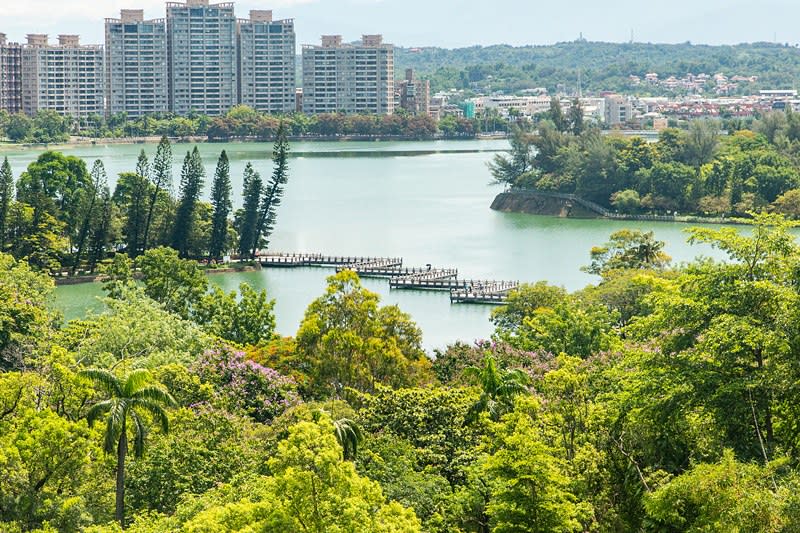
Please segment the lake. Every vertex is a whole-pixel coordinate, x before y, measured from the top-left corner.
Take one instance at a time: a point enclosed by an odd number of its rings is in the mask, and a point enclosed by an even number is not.
[[[403,257],[405,266],[457,267],[460,277],[533,281],[544,280],[575,290],[597,280],[579,269],[588,262],[589,248],[604,243],[612,232],[624,228],[653,230],[676,262],[688,261],[699,255],[719,256],[711,247],[690,246],[686,243],[685,224],[598,220],[581,220],[494,212],[489,207],[500,188],[491,185],[486,163],[498,152],[508,147],[506,141],[461,141],[387,142],[298,142],[291,145],[290,178],[269,248],[275,251]],[[390,291],[386,280],[364,279],[364,285],[382,296],[383,303],[397,304],[412,316],[423,330],[426,348],[442,347],[458,339],[469,341],[488,337],[492,331],[489,306],[451,305],[447,292]],[[295,269],[267,269],[257,272],[212,275],[212,281],[231,291],[243,282],[265,289],[276,301],[277,330],[283,335],[294,335],[307,305],[324,291],[326,276],[335,272],[331,269],[303,268]],[[271,172],[271,144],[258,143],[199,144],[207,168],[206,198],[209,192],[217,156],[223,148],[230,157],[235,206],[241,204],[242,169],[249,160],[266,180]],[[108,145],[100,144],[63,148],[64,153],[83,157],[89,165],[97,158],[104,162],[112,184],[117,173],[134,170],[138,152],[144,147],[151,159],[156,145]],[[87,309],[99,310],[100,287],[96,283],[58,287],[55,302],[68,319],[84,316]],[[7,156],[17,176],[42,150],[31,149],[0,149],[0,157]],[[174,144],[176,186],[183,155],[192,145]]]

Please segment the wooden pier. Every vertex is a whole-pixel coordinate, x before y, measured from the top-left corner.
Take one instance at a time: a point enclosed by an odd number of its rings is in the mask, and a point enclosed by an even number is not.
[[[339,266],[375,263],[392,260],[384,258],[361,256],[328,256],[321,254],[281,253],[271,253],[269,254],[258,254],[258,260],[262,266],[267,267],[273,266],[278,267],[326,266]],[[400,264],[402,264],[402,259],[400,259]]]
[[[258,255],[258,260],[263,267],[306,267],[310,266],[335,267],[337,272],[348,270],[355,271],[360,277],[371,277],[388,278],[390,289],[433,290],[450,291],[450,303],[504,304],[509,292],[519,287],[519,283],[512,281],[472,280],[458,279],[458,270],[451,268],[434,268],[430,265],[423,267],[403,267],[403,258],[387,258],[363,256],[327,256],[322,254],[286,253],[267,253]]]
[[[452,289],[450,295],[451,303],[473,303],[496,304],[504,304],[507,299],[509,292],[519,287],[519,283],[510,281],[479,281],[475,282],[470,282],[463,288]]]

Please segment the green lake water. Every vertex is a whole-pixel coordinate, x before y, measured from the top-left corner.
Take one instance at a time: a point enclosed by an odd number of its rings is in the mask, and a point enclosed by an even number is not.
[[[709,247],[687,245],[684,224],[570,219],[494,212],[488,208],[500,188],[491,185],[486,164],[495,153],[506,148],[506,141],[439,141],[431,142],[389,142],[293,143],[290,177],[270,248],[276,251],[403,257],[405,266],[457,267],[460,277],[528,281],[546,280],[574,291],[595,280],[579,269],[588,262],[588,249],[606,241],[610,233],[623,228],[652,229],[676,262],[687,261],[699,255],[719,255]],[[424,332],[427,348],[441,347],[458,339],[469,341],[490,336],[489,306],[451,305],[447,292],[389,291],[387,280],[365,280],[363,285],[381,294],[384,303],[396,304],[412,315]],[[308,304],[324,290],[325,276],[333,273],[332,269],[303,268],[214,275],[210,278],[225,289],[235,289],[242,281],[266,290],[276,300],[278,332],[293,336]],[[241,174],[246,162],[251,160],[265,179],[271,171],[271,145],[258,143],[200,144],[207,170],[206,195],[219,151],[225,149],[230,157],[235,206],[240,204]],[[90,165],[95,158],[103,160],[112,184],[117,173],[134,169],[137,153],[144,147],[152,158],[155,145],[100,145],[65,148],[63,152],[85,158]],[[100,285],[84,284],[57,288],[54,303],[68,319],[84,316],[88,309],[99,310]],[[8,156],[16,176],[41,152],[41,149],[0,150],[0,157]],[[183,155],[191,145],[174,145],[176,184]]]

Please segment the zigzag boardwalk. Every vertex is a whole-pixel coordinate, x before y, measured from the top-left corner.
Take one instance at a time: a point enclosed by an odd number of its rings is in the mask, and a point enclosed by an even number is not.
[[[509,281],[480,281],[478,282],[468,282],[466,287],[451,290],[450,299],[452,303],[474,303],[497,304],[504,304],[510,291],[517,289],[519,286],[519,282]]]
[[[403,267],[403,258],[387,258],[363,256],[327,256],[322,254],[286,253],[268,253],[257,256],[262,267],[305,267],[312,266],[335,267],[337,272],[352,270],[362,277],[372,277],[389,278],[389,287],[394,289],[429,290],[450,291],[450,303],[501,304],[505,302],[509,292],[517,288],[520,283],[512,281],[468,280],[458,279],[458,269],[450,269],[432,268],[430,264],[425,267]]]

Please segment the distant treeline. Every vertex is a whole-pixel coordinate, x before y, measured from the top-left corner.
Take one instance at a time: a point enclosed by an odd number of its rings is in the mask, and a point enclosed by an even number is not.
[[[712,216],[745,215],[752,212],[773,211],[795,218],[800,218],[800,114],[778,112],[769,114],[752,124],[753,130],[739,130],[727,136],[720,136],[720,124],[713,121],[693,121],[687,131],[668,129],[661,133],[657,143],[649,143],[642,139],[600,134],[597,130],[564,115],[556,105],[550,112],[550,119],[539,122],[536,133],[517,130],[513,136],[510,154],[496,156],[490,167],[495,180],[514,187],[573,194],[625,214],[674,212]]]
[[[787,45],[759,43],[717,46],[682,44],[614,43],[576,41],[544,46],[515,47],[503,45],[454,49],[430,48],[416,49],[396,48],[395,59],[398,71],[408,68],[415,69],[419,77],[431,79],[432,91],[455,89],[514,92],[535,87],[544,87],[551,91],[560,90],[577,91],[579,83],[584,91],[607,91],[630,92],[634,90],[627,78],[631,75],[643,76],[650,72],[657,72],[662,79],[671,76],[681,77],[689,73],[706,73],[711,75],[721,72],[727,75],[758,76],[758,83],[740,85],[739,92],[749,92],[762,88],[792,88],[800,75],[800,50]],[[657,87],[638,87],[635,92],[648,91],[654,94],[666,94],[665,90]]]
[[[72,133],[97,138],[115,138],[157,136],[166,136],[176,138],[206,136],[211,140],[246,139],[273,140],[280,125],[285,124],[289,137],[365,136],[425,139],[439,134],[449,137],[471,137],[489,125],[484,122],[449,116],[437,121],[426,115],[413,115],[401,112],[391,115],[353,115],[340,113],[311,115],[296,113],[278,116],[259,112],[247,106],[237,106],[223,116],[215,117],[193,114],[184,117],[169,114],[148,116],[133,120],[122,114],[106,117],[95,115],[76,121],[52,111],[41,111],[31,118],[21,113],[12,115],[0,110],[0,138],[4,137],[13,142],[53,143],[67,141]],[[491,125],[494,130],[507,127],[504,121],[496,121]]]

